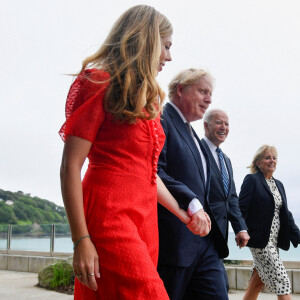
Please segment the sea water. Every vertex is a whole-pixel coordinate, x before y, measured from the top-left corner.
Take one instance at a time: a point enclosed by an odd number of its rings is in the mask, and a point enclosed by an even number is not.
[[[236,260],[252,260],[252,256],[250,251],[248,247],[244,247],[240,249],[236,244],[235,239],[235,235],[231,228],[230,230],[228,240],[229,252],[229,256],[225,259]],[[286,251],[279,249],[279,254],[282,260],[285,261],[300,261],[300,245],[296,248],[295,249],[291,242],[290,246],[290,250]],[[295,218],[295,222],[300,229],[300,218]]]
[[[11,250],[23,251],[27,251],[50,252],[50,238],[18,238],[16,239],[12,238],[11,243]],[[252,260],[252,256],[248,247],[240,248],[236,246],[235,238],[235,234],[230,230],[228,240],[229,252],[230,250],[229,256],[225,259],[236,260]],[[73,253],[73,245],[72,241],[70,237],[60,237],[54,239],[54,252],[67,253]],[[291,243],[290,249],[286,251],[279,249],[280,256],[283,261],[300,261],[300,245],[295,249]],[[6,249],[7,242],[6,239],[0,239],[0,250]],[[294,220],[300,229],[300,218]]]

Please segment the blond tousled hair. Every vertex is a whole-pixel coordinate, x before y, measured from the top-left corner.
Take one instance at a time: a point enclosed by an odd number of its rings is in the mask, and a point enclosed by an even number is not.
[[[146,119],[155,119],[161,110],[163,100],[165,95],[156,80],[157,72],[161,50],[161,38],[169,36],[173,33],[172,25],[167,18],[152,7],[145,5],[137,5],[124,12],[115,23],[103,44],[96,53],[86,58],[83,62],[81,72],[85,69],[91,67],[106,70],[110,75],[110,83],[104,101],[104,109],[114,115],[115,120],[124,121],[131,123],[135,122],[137,118]]]
[[[274,152],[277,157],[278,155],[277,149],[273,146],[268,145],[264,144],[266,145],[262,145],[256,152],[253,158],[252,162],[248,168],[250,168],[250,172],[253,174],[258,172],[259,170],[258,166],[256,165],[257,161],[258,161],[263,158],[264,155],[266,151],[270,150],[270,151]]]
[[[182,71],[177,74],[168,85],[168,89],[169,93],[168,92],[169,99],[172,99],[176,93],[178,85],[181,85],[183,88],[194,84],[202,77],[206,76],[209,80],[213,86],[214,82],[214,78],[211,75],[211,74],[206,71],[202,69],[191,68]]]

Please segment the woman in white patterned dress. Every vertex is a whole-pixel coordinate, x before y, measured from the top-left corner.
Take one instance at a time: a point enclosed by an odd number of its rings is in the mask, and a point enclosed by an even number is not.
[[[250,239],[247,245],[250,249],[253,257],[253,269],[247,290],[244,296],[243,300],[252,300],[257,299],[258,295],[264,284],[270,292],[277,294],[279,300],[284,300],[292,299],[291,292],[290,281],[282,261],[279,256],[278,249],[288,250],[290,246],[291,241],[295,248],[300,242],[300,231],[294,221],[292,214],[288,209],[285,191],[282,183],[273,177],[273,174],[276,169],[277,161],[277,151],[275,147],[264,145],[258,149],[250,166],[251,173],[246,176],[242,185],[239,197],[240,208],[247,225]]]

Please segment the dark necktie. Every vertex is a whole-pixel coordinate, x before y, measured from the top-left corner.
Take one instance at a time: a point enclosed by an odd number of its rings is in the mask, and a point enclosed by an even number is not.
[[[189,122],[187,122],[185,123],[192,137],[194,137],[194,135],[192,129],[192,128]]]
[[[220,164],[220,168],[223,184],[225,190],[226,196],[228,195],[229,185],[229,179],[228,175],[226,171],[226,168],[223,154],[222,150],[218,147],[217,147],[216,151],[218,154]]]

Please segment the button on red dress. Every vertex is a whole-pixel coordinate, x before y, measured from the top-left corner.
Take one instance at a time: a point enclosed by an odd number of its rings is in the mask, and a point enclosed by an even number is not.
[[[134,124],[114,122],[111,114],[106,112],[103,107],[103,99],[109,83],[97,83],[87,80],[87,76],[94,81],[103,81],[109,78],[109,74],[100,70],[93,69],[85,71],[77,77],[70,89],[66,105],[66,120],[59,133],[64,141],[68,135],[73,135],[92,142],[92,146],[88,155],[89,165],[83,180],[83,193],[85,214],[89,233],[99,255],[101,279],[97,279],[98,291],[93,291],[76,281],[74,298],[87,300],[98,299],[104,300],[141,299],[169,299],[165,290],[163,283],[156,270],[158,255],[157,193],[156,176],[158,156],[163,146],[165,137],[159,117],[154,120],[139,120]]]

